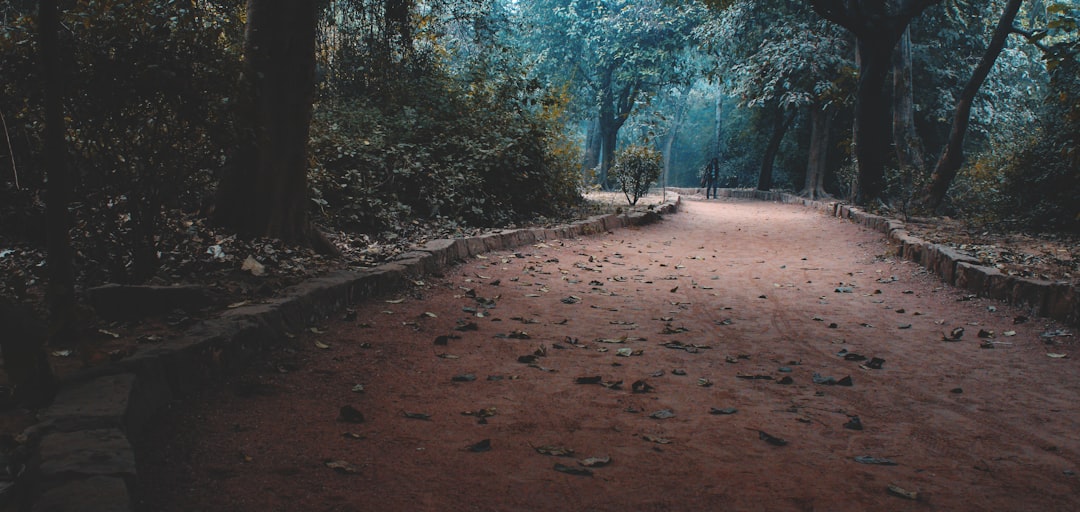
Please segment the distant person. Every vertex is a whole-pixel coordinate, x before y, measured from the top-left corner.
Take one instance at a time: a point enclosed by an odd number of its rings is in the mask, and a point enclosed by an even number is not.
[[[712,158],[702,174],[701,186],[705,188],[707,200],[711,196],[713,198],[718,197],[719,179],[719,164],[717,158]]]

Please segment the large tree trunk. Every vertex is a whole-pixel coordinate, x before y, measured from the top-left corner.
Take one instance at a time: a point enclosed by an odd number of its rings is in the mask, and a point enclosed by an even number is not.
[[[996,27],[990,43],[975,70],[959,95],[947,145],[935,166],[924,202],[929,209],[939,210],[943,203],[949,187],[964,162],[963,145],[969,121],[973,101],[980,87],[990,72],[1006,41],[1023,0],[1010,0],[1007,5]]]
[[[785,112],[782,107],[776,106],[774,122],[771,136],[764,153],[759,175],[757,189],[763,191],[767,191],[771,189],[773,168],[775,159],[779,151],[780,145],[787,130],[794,118],[794,114]]]
[[[247,96],[240,99],[245,104],[241,109],[242,142],[236,159],[220,185],[216,211],[217,220],[246,236],[278,238],[291,243],[314,244],[319,250],[332,251],[332,247],[311,228],[307,214],[308,195],[307,176],[307,146],[313,105],[317,4],[316,0],[248,0],[245,45],[245,67],[243,78]]]
[[[899,166],[905,177],[905,185],[910,189],[913,173],[925,172],[925,164],[921,141],[915,129],[910,34],[910,26],[904,32],[894,51],[893,62],[893,141]]]
[[[714,133],[713,138],[712,158],[718,161],[720,160],[723,140],[723,94],[718,92],[715,102]]]
[[[890,138],[889,103],[884,86],[891,64],[892,50],[912,19],[930,6],[941,2],[941,0],[893,0],[889,2],[878,0],[806,0],[820,16],[850,30],[857,38],[859,78],[856,96],[853,136],[858,169],[858,177],[854,195],[857,203],[868,204],[880,200],[884,191],[884,166]]]
[[[890,67],[892,49],[896,40],[884,37],[871,39],[859,39],[858,44],[859,78],[857,87],[853,136],[858,170],[858,176],[854,194],[856,203],[865,205],[880,200],[884,191],[884,180],[885,158],[890,143],[889,102],[885,87],[886,80]]]
[[[48,274],[46,297],[49,309],[49,325],[47,331],[23,328],[31,324],[32,313],[0,302],[0,348],[16,402],[23,406],[35,408],[49,404],[55,395],[56,383],[45,350],[46,336],[59,343],[75,341],[75,310],[73,252],[70,239],[70,219],[68,209],[72,186],[72,181],[65,157],[63,104],[59,34],[60,24],[57,0],[40,0],[38,21],[40,58],[43,85],[44,129],[44,157],[48,181],[46,193],[47,249],[46,263]]]
[[[823,187],[828,158],[829,137],[833,115],[833,108],[814,105],[810,108],[811,127],[810,142],[806,177],[802,193],[806,197],[812,200],[820,199],[828,196]]]

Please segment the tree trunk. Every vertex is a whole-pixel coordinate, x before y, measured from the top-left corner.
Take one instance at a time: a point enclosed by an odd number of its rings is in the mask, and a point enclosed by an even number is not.
[[[248,18],[245,39],[245,68],[243,77],[246,94],[239,124],[244,127],[236,160],[220,184],[216,212],[217,220],[245,236],[278,238],[290,243],[313,244],[317,250],[333,252],[333,247],[313,230],[307,216],[308,193],[307,178],[307,146],[313,105],[317,4],[316,0],[247,0]]]
[[[833,108],[815,105],[810,108],[811,126],[810,144],[806,176],[802,195],[812,200],[828,197],[823,187],[828,158],[829,137],[833,115]]]
[[[58,32],[60,28],[59,14],[56,0],[42,0],[39,4],[39,23],[45,118],[44,135],[45,164],[48,179],[46,195],[47,201],[47,265],[49,277],[47,292],[50,314],[49,321],[52,337],[65,337],[72,334],[74,327],[74,282],[73,253],[70,237],[70,217],[68,209],[72,190],[72,179],[66,160],[67,152],[64,143],[64,120],[62,94],[63,90]]]
[[[51,403],[56,391],[56,384],[45,350],[45,343],[50,339],[64,344],[75,340],[75,311],[73,253],[70,237],[70,218],[68,208],[71,194],[72,180],[67,166],[64,142],[64,122],[59,34],[60,24],[57,0],[40,0],[38,21],[40,57],[43,86],[45,171],[48,179],[46,192],[47,250],[46,263],[48,274],[46,295],[49,311],[49,325],[46,332],[20,328],[30,324],[30,311],[18,311],[12,306],[0,304],[0,347],[3,353],[4,365],[14,389],[13,396],[22,406],[39,407]]]
[[[964,162],[963,145],[969,121],[973,101],[983,82],[990,72],[1006,41],[1023,0],[1009,0],[995,30],[990,43],[975,70],[959,95],[947,144],[944,151],[935,166],[924,202],[927,207],[936,211],[941,208],[950,185]]]
[[[794,117],[793,113],[791,114],[786,113],[782,107],[776,106],[774,123],[772,133],[768,144],[764,153],[759,175],[757,190],[766,191],[770,190],[772,185],[772,175],[774,162],[777,155],[783,138]]]
[[[718,91],[715,103],[714,131],[712,157],[718,161],[720,160],[723,140],[723,94]]]
[[[588,171],[596,169],[599,164],[600,160],[602,140],[599,135],[599,123],[598,119],[592,119],[587,122],[584,156],[583,161],[583,170]]]
[[[672,151],[680,129],[684,121],[687,104],[687,100],[690,90],[689,86],[680,91],[679,101],[673,121],[667,137],[665,141],[665,145],[663,153],[663,165],[661,186],[667,188],[670,173]]]
[[[881,37],[872,39],[866,38],[858,40],[859,77],[856,96],[854,129],[853,134],[858,173],[854,196],[856,204],[865,205],[880,200],[884,191],[884,179],[885,159],[890,141],[889,100],[884,87],[889,70],[895,38]]]
[[[893,140],[899,167],[905,177],[905,186],[910,189],[913,173],[925,172],[925,164],[921,141],[915,129],[910,35],[910,26],[904,32],[894,51],[893,66]]]

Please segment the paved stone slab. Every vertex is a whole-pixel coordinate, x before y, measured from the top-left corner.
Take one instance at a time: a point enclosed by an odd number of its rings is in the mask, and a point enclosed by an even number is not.
[[[62,432],[70,432],[78,430],[109,428],[125,428],[124,419],[129,404],[135,376],[131,374],[121,374],[97,378],[74,386],[61,389],[52,405],[40,413],[40,418]]]
[[[71,481],[49,490],[42,494],[35,502],[32,511],[37,512],[130,512],[132,508],[126,483],[122,478],[98,476]]]
[[[40,471],[43,481],[54,481],[66,478],[85,476],[113,476],[133,478],[136,472],[134,453],[131,445],[125,435],[118,428],[101,429],[53,433],[45,436],[40,443],[41,463]]]

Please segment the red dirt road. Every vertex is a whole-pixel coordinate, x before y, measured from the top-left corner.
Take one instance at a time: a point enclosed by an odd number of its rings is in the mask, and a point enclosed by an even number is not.
[[[258,368],[174,406],[143,442],[139,473],[146,511],[503,511],[818,510],[1080,510],[1080,384],[1075,336],[1041,337],[1057,327],[1039,319],[1013,324],[1021,312],[1000,303],[965,297],[911,263],[895,261],[882,235],[799,207],[762,202],[684,201],[682,211],[655,225],[578,240],[551,241],[469,261],[400,295],[358,304],[356,320],[334,320],[300,336]],[[579,459],[610,456],[610,465],[590,468],[591,476],[557,472],[556,465],[582,470]],[[841,351],[884,360],[879,370],[838,355]],[[363,414],[363,423],[342,422],[339,410],[349,404]],[[574,380],[593,376],[622,383],[617,390]],[[815,384],[814,376],[851,379],[852,386]],[[570,458],[540,454],[543,446],[573,449]],[[943,334],[964,327],[960,341],[943,342]],[[896,465],[860,464],[862,456],[889,460]],[[634,382],[645,381],[653,390],[634,394]],[[702,346],[691,350],[664,347],[670,342]],[[540,350],[532,367],[518,360]],[[486,452],[468,449],[484,440],[491,442]],[[736,408],[734,414],[710,414],[711,409]],[[675,414],[665,420],[650,417],[661,410]],[[493,408],[494,416],[463,415]],[[863,430],[846,428],[857,415]],[[437,336],[460,335],[437,346]],[[475,381],[453,381],[469,373]],[[454,330],[473,323],[477,330]]]

